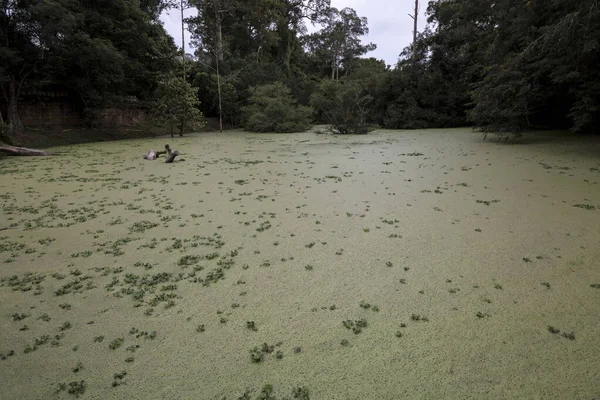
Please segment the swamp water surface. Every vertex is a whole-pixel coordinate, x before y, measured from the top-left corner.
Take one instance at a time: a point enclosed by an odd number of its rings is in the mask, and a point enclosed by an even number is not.
[[[600,399],[600,141],[555,134],[518,145],[483,142],[480,135],[465,129],[421,131],[380,131],[364,136],[246,134],[235,132],[174,138],[96,143],[52,149],[60,156],[0,159],[0,399],[92,398],[97,399],[414,399],[455,398]],[[167,141],[186,160],[169,164],[141,159],[149,148],[161,149]]]

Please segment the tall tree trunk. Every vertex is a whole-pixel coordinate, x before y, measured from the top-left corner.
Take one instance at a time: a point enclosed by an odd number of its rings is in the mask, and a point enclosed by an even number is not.
[[[0,143],[6,143],[10,144],[11,140],[10,142],[7,131],[8,125],[5,126],[4,119],[1,112],[0,113]]]
[[[185,75],[186,77],[185,68],[185,49],[184,28],[184,9],[183,0],[181,0],[180,4],[181,20],[181,29],[182,49],[182,71],[183,79],[185,82]]]
[[[184,22],[184,10],[188,8],[186,7],[185,3],[185,0],[180,0],[181,23],[181,29],[182,51],[182,67],[183,81],[187,80],[186,79],[186,64],[185,66],[186,61],[185,57],[186,53],[185,53]]]
[[[7,120],[9,126],[8,129],[8,139],[14,143],[18,143],[24,130],[18,111],[18,92],[17,83],[14,78],[9,81],[8,92],[8,97]]]
[[[222,10],[215,10],[216,17],[217,31],[217,57],[218,61],[223,61],[223,46],[222,25]]]
[[[184,130],[185,126],[185,118],[182,118],[179,129],[179,136],[182,137],[183,137]]]
[[[218,60],[216,65],[217,69],[217,79],[218,97],[219,117],[219,124],[220,132],[223,132],[223,128],[222,107],[222,102],[221,85],[219,69],[219,65]]]
[[[279,38],[278,57],[280,61],[284,65],[287,76],[291,76],[291,64],[292,42],[291,38],[294,36],[293,31],[289,28],[288,24],[289,18],[287,19],[283,19],[279,21],[277,31]]]
[[[290,34],[293,32],[289,31],[288,32],[288,36],[286,42],[286,51],[284,65],[285,63],[286,71],[288,76],[291,76],[291,66],[292,46],[292,42],[291,37],[295,37],[295,33],[294,35]]]
[[[332,66],[331,79],[334,80],[335,78],[335,71],[337,62],[336,57],[336,53],[334,52],[332,60],[331,68]]]
[[[415,6],[413,19],[414,21],[413,33],[412,54],[412,63],[413,71],[417,71],[416,70],[417,53],[416,50],[417,35],[418,23],[419,1],[420,0],[415,0]]]
[[[220,132],[223,132],[222,105],[221,83],[220,76],[220,63],[223,59],[223,55],[222,30],[222,18],[220,10],[215,10],[217,25],[217,38],[216,61],[217,84],[218,92],[219,121]]]

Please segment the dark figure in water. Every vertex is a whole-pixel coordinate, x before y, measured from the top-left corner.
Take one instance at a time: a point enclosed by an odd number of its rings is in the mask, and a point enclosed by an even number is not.
[[[143,157],[144,159],[149,160],[154,160],[158,158],[161,154],[167,154],[166,158],[165,163],[172,163],[179,154],[177,150],[173,151],[170,147],[169,144],[165,144],[165,151],[156,151],[152,149],[145,155]]]

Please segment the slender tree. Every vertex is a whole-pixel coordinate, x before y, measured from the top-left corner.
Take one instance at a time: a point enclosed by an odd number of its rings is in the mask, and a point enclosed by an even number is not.
[[[417,50],[416,52],[417,42],[417,37],[418,21],[419,5],[419,1],[415,0],[414,15],[409,15],[413,20],[414,21],[413,30],[412,53],[412,66],[414,71],[416,67],[416,63],[417,57],[416,59]]]
[[[340,80],[340,69],[343,69],[344,77],[350,70],[353,62],[363,55],[371,51],[376,49],[376,45],[372,43],[362,45],[361,38],[369,33],[367,19],[364,17],[359,17],[354,10],[350,8],[346,8],[339,10],[332,8],[327,12],[327,17],[323,21],[323,28],[318,32],[308,36],[305,39],[306,49],[313,55],[318,57],[322,56],[329,59],[331,71],[331,80]]]
[[[223,107],[221,81],[221,65],[224,59],[223,26],[224,20],[238,5],[236,0],[196,0],[192,2],[198,8],[198,17],[189,19],[193,36],[201,47],[201,50],[208,52],[214,62],[217,84],[219,127],[221,133],[223,130]]]
[[[181,15],[181,33],[182,55],[182,67],[183,79],[185,82],[186,76],[186,62],[185,41],[185,30],[184,26],[185,22],[184,15],[184,11],[191,8],[187,0],[180,0],[179,7]]]
[[[172,138],[174,134],[175,125],[179,131],[179,136],[183,136],[186,129],[197,129],[203,127],[205,123],[203,116],[198,107],[199,103],[197,95],[197,89],[193,88],[187,81],[182,81],[178,78],[172,77],[162,80],[157,88],[156,99],[153,111],[154,116],[159,124],[168,126]]]

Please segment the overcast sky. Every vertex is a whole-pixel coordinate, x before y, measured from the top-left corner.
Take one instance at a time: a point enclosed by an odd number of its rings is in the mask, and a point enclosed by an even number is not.
[[[368,17],[369,34],[363,41],[376,43],[377,47],[375,51],[371,52],[367,56],[385,60],[388,65],[395,65],[399,55],[403,48],[412,42],[412,19],[407,15],[413,13],[414,5],[414,0],[331,0],[332,6],[340,9],[347,7],[355,9],[358,15]],[[181,47],[181,18],[179,10],[173,10],[168,14],[164,13],[161,17],[167,31],[174,37],[177,44]],[[419,16],[419,32],[425,27],[425,18],[424,14],[428,1],[421,0]],[[186,10],[184,16],[197,14],[195,10]],[[186,49],[189,49],[189,34],[186,30]]]

